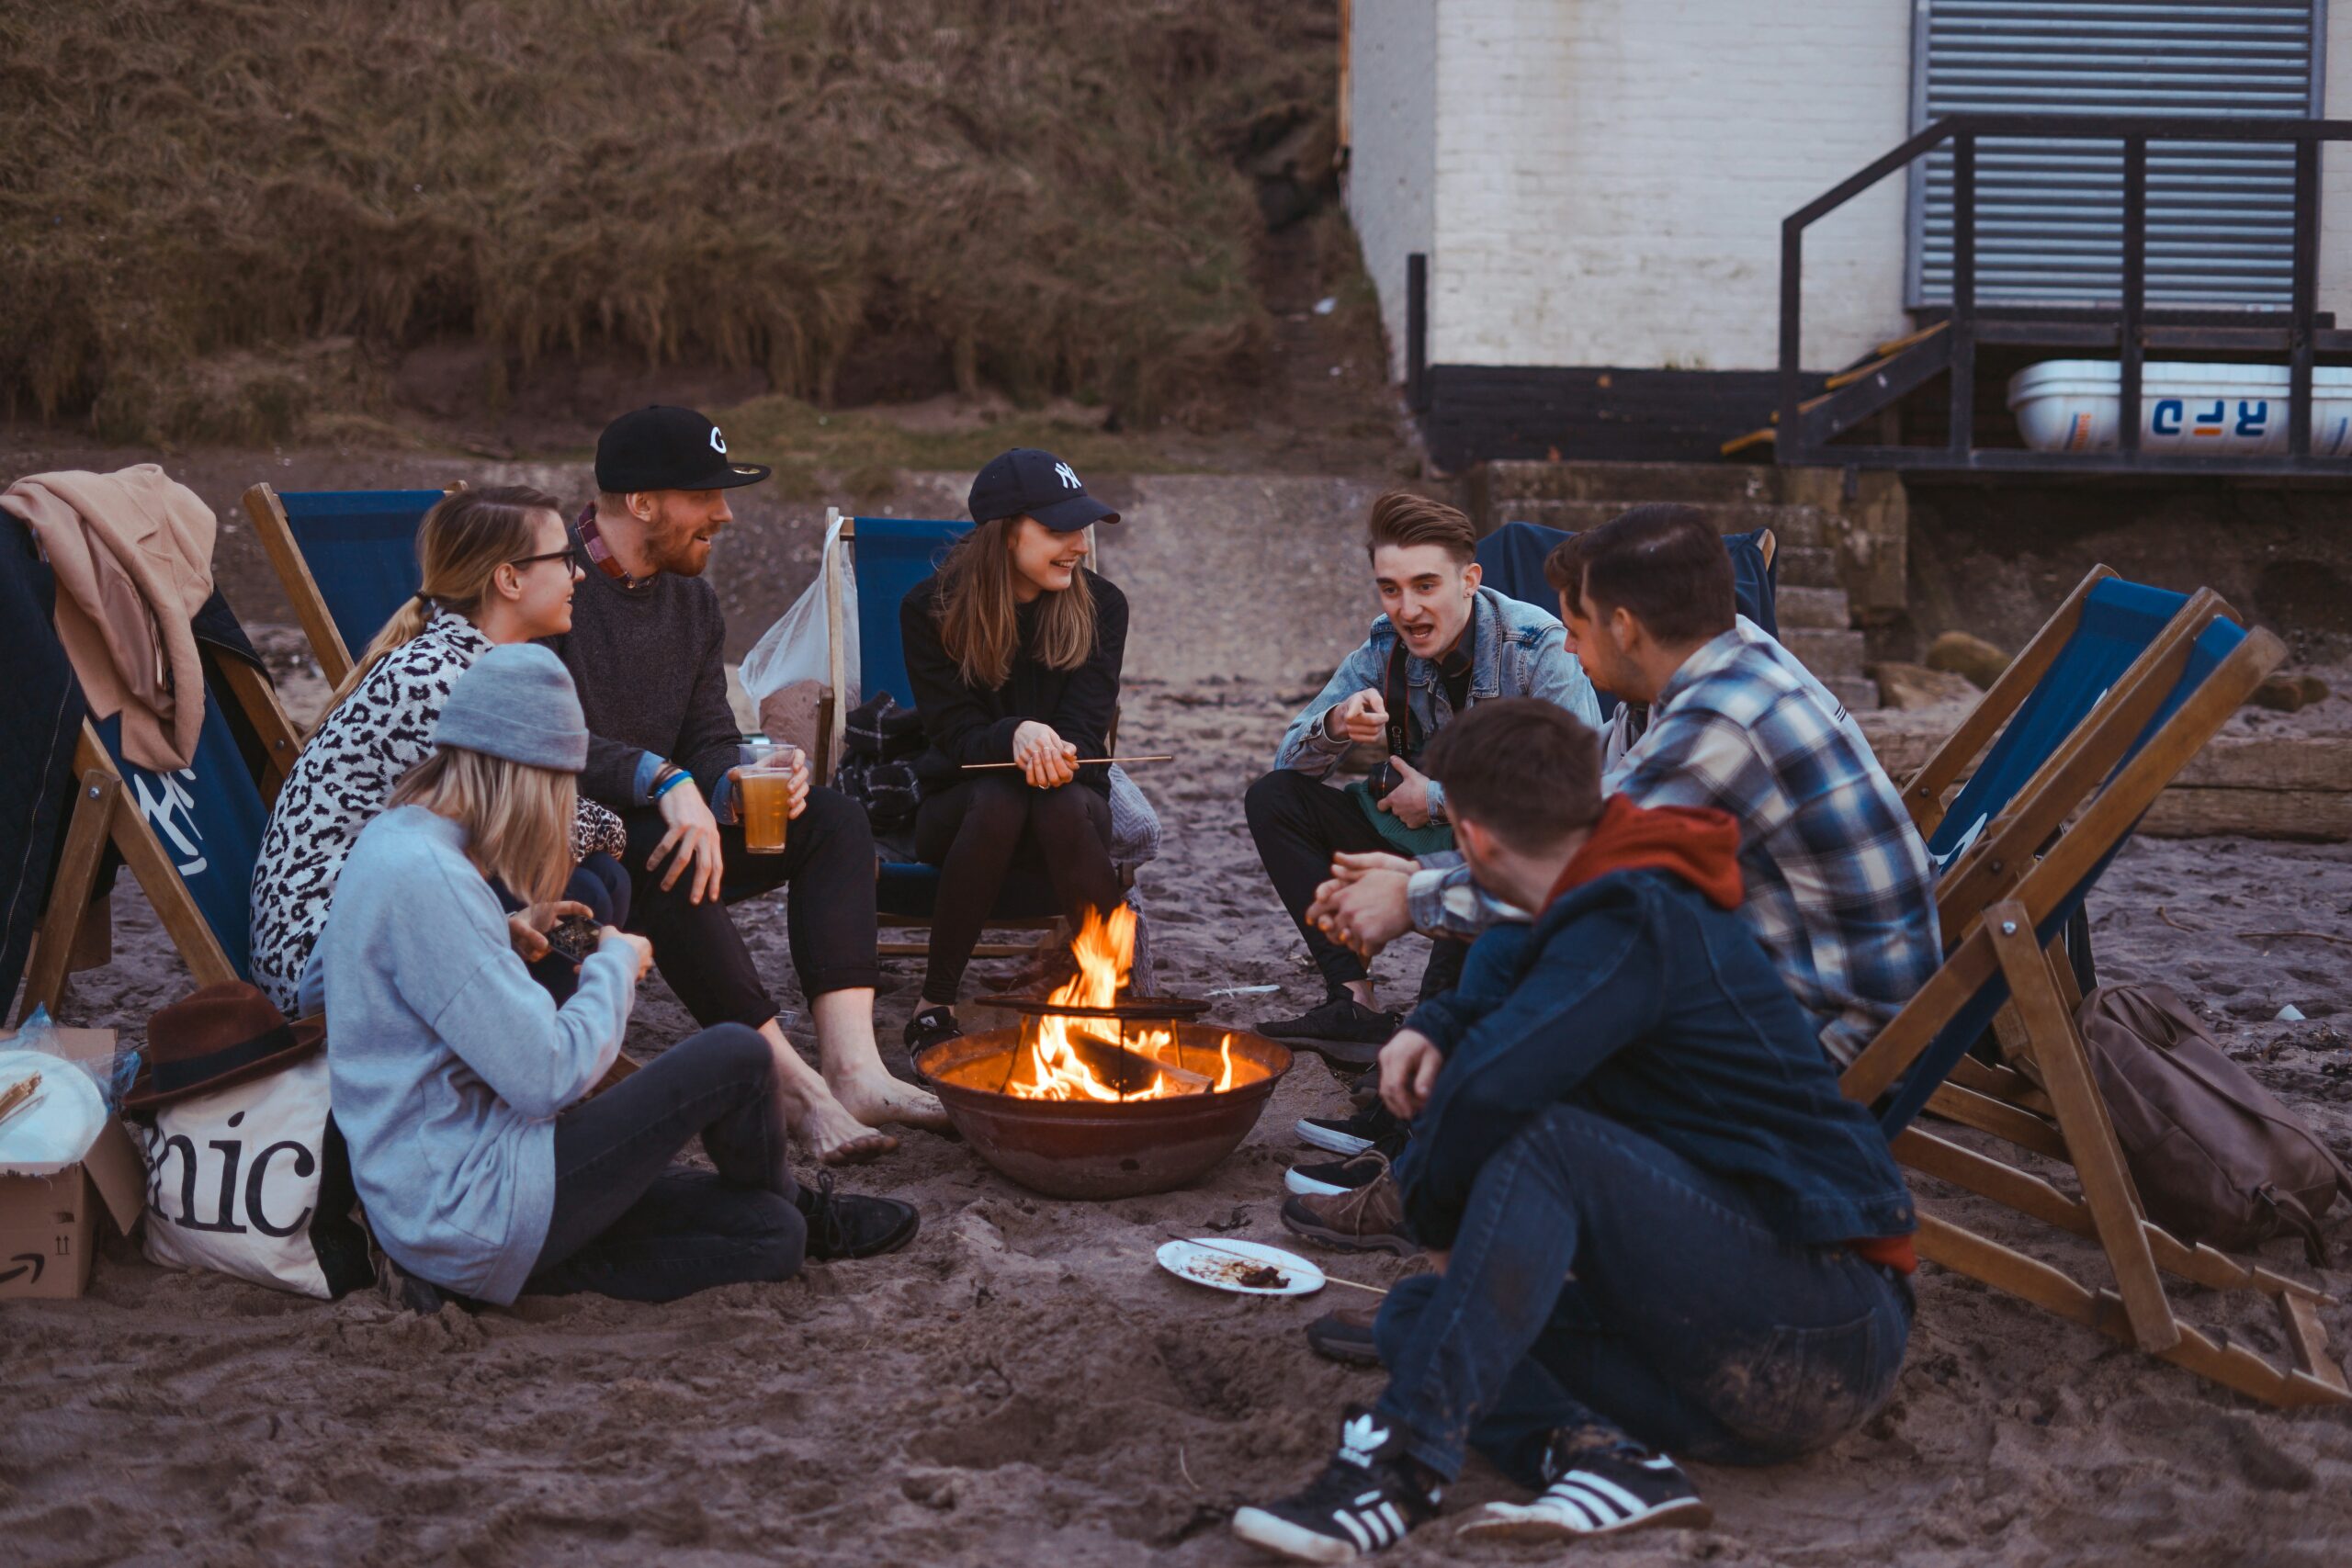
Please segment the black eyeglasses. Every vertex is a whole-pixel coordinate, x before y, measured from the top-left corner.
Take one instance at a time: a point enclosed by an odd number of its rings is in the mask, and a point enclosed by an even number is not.
[[[543,561],[555,560],[564,561],[572,572],[585,574],[579,558],[579,551],[573,547],[568,547],[564,549],[514,558],[508,563],[518,568]]]

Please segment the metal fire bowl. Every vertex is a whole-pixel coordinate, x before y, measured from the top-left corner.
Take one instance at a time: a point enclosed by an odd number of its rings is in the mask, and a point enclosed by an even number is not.
[[[1020,1047],[1018,1029],[999,1030],[944,1042],[921,1052],[915,1063],[965,1138],[989,1165],[1025,1188],[1054,1197],[1104,1200],[1167,1190],[1191,1181],[1216,1165],[1248,1134],[1293,1059],[1289,1048],[1260,1035],[1193,1024],[1174,1025],[1189,1065],[1216,1061],[1223,1038],[1232,1034],[1235,1057],[1263,1067],[1266,1076],[1222,1093],[1112,1102],[1026,1100],[955,1081],[956,1071]]]

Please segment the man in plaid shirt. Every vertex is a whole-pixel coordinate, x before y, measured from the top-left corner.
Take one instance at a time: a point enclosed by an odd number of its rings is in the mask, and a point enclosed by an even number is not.
[[[1743,913],[1801,1004],[1818,1021],[1823,1046],[1838,1064],[1849,1063],[1935,970],[1941,957],[1932,863],[1893,784],[1833,700],[1774,638],[1736,620],[1728,562],[1714,532],[1692,508],[1651,504],[1575,538],[1548,565],[1581,660],[1597,686],[1649,707],[1648,727],[1611,769],[1603,786],[1645,806],[1709,806],[1731,812],[1742,824]],[[1473,936],[1498,920],[1528,918],[1472,883],[1466,868],[1430,858],[1410,871],[1396,857],[1364,858],[1326,886],[1310,916],[1355,946],[1377,946],[1411,926],[1431,935]]]

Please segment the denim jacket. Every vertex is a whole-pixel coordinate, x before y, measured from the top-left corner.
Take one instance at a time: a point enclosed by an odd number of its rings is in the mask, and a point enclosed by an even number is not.
[[[1407,1022],[1436,1043],[1447,1058],[1396,1173],[1411,1230],[1426,1246],[1449,1247],[1483,1163],[1553,1103],[1572,1102],[1607,1116],[1754,1193],[1766,1222],[1789,1244],[1819,1246],[1909,1234],[1917,1227],[1911,1197],[1880,1129],[1862,1106],[1844,1097],[1808,1019],[1738,914],[1714,906],[1679,876],[1638,868],[1602,875],[1559,897],[1530,925],[1498,924],[1474,943],[1456,989],[1422,1004]]]
[[[1484,586],[1475,592],[1469,703],[1506,696],[1532,696],[1553,702],[1597,728],[1600,723],[1598,698],[1577,659],[1566,650],[1564,627],[1552,614]],[[1389,658],[1398,636],[1385,614],[1374,620],[1367,638],[1338,668],[1323,689],[1293,721],[1283,739],[1273,765],[1321,776],[1329,773],[1351,748],[1351,741],[1332,739],[1324,728],[1324,716],[1361,690],[1384,688]],[[1454,716],[1435,662],[1413,655],[1406,662],[1408,705],[1416,732],[1426,740]],[[1431,819],[1447,820],[1442,789],[1433,779],[1428,786]]]

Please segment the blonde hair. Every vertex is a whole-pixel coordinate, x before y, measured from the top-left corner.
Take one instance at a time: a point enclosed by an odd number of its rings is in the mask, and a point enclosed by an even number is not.
[[[981,523],[960,541],[938,570],[937,620],[944,650],[956,660],[962,679],[973,687],[994,691],[1008,682],[1019,647],[1018,607],[1012,582],[1012,536],[1023,519],[1018,515]],[[1069,589],[1043,594],[1032,652],[1048,669],[1066,671],[1080,667],[1096,647],[1096,605],[1083,570],[1074,574]]]
[[[523,485],[455,491],[427,511],[418,528],[416,548],[423,570],[420,589],[385,624],[330,696],[312,734],[385,657],[422,634],[437,607],[470,616],[480,608],[496,570],[533,552],[535,517],[542,511],[562,515],[560,501],[545,491]]]
[[[390,797],[388,807],[418,804],[458,823],[466,833],[468,855],[481,871],[527,904],[560,898],[571,871],[571,828],[577,807],[576,775],[513,761],[466,748],[443,746],[402,777]]]

